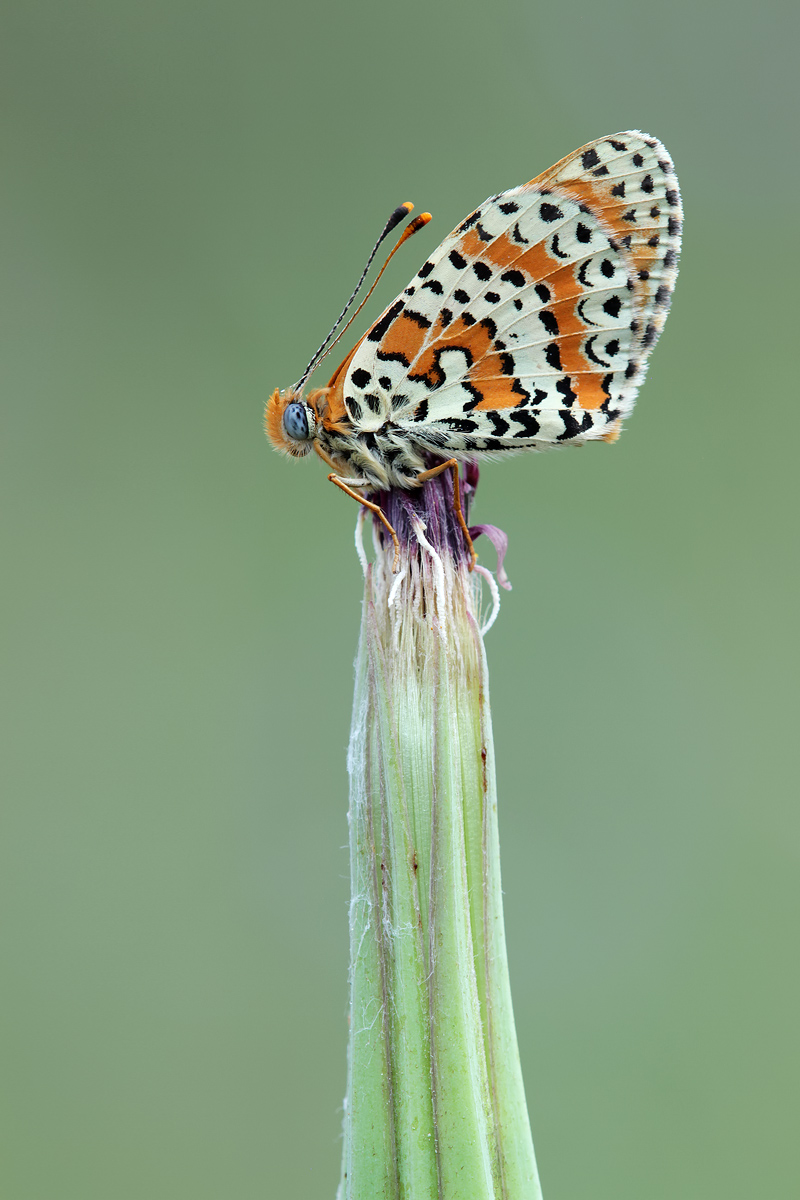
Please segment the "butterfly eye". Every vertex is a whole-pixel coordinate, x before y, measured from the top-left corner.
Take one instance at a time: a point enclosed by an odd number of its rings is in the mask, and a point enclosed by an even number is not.
[[[302,403],[293,402],[286,406],[283,415],[283,426],[286,434],[291,440],[304,441],[313,436],[309,429],[309,424],[306,407]]]

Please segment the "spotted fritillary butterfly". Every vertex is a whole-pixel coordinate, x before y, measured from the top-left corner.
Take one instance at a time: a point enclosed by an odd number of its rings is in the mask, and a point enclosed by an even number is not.
[[[368,491],[418,487],[435,464],[596,441],[614,441],[633,405],[667,314],[677,273],[682,221],[681,198],[672,162],[661,142],[639,131],[629,131],[596,140],[574,152],[530,182],[487,199],[446,238],[335,371],[327,386],[304,395],[302,385],[326,347],[321,347],[299,384],[271,395],[265,425],[273,446],[294,457],[314,450],[332,469],[334,483]],[[413,206],[404,205],[393,214],[382,238]],[[431,218],[425,213],[409,224],[401,241]]]

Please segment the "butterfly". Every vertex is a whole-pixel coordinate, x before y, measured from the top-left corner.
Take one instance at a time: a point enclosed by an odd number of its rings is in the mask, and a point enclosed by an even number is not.
[[[329,479],[376,513],[398,543],[382,511],[362,495],[396,488],[413,489],[448,467],[454,468],[456,510],[471,548],[458,497],[458,462],[474,458],[501,458],[512,453],[617,439],[623,420],[631,411],[668,312],[678,268],[682,225],[681,196],[672,161],[660,141],[638,131],[626,131],[586,144],[528,183],[488,198],[443,241],[337,368],[327,386],[304,394],[304,382],[332,346],[331,340],[362,285],[380,243],[414,206],[403,204],[391,216],[344,311],[296,385],[270,395],[264,419],[273,447],[295,458],[314,450],[332,469]],[[410,222],[393,251],[431,219],[425,212]]]

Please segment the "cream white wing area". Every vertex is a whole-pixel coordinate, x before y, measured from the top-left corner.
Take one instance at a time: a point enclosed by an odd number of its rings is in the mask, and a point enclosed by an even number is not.
[[[651,352],[666,318],[676,274],[682,216],[677,180],[667,152],[659,141],[633,130],[589,143],[529,183],[489,198],[441,243],[404,291],[373,325],[354,353],[343,380],[343,402],[357,437],[378,437],[382,450],[402,457],[402,445],[433,455],[462,457],[614,438],[633,406]]]

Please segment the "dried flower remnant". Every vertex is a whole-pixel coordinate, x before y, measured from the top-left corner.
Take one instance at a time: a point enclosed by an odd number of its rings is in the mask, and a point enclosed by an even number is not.
[[[392,544],[376,529],[374,562],[365,566],[365,588],[349,757],[351,877],[350,1033],[340,1200],[539,1200],[540,1193],[521,1076],[509,986],[501,898],[494,761],[487,672],[480,618],[482,567],[471,573],[466,545],[453,510],[450,474],[428,481],[419,493],[388,492],[379,499],[401,543],[400,572],[392,573]],[[461,491],[465,512],[477,484],[477,468],[469,464]],[[503,535],[492,527],[472,527],[471,534],[489,533],[503,556]],[[497,587],[493,587],[492,620],[497,608]]]

